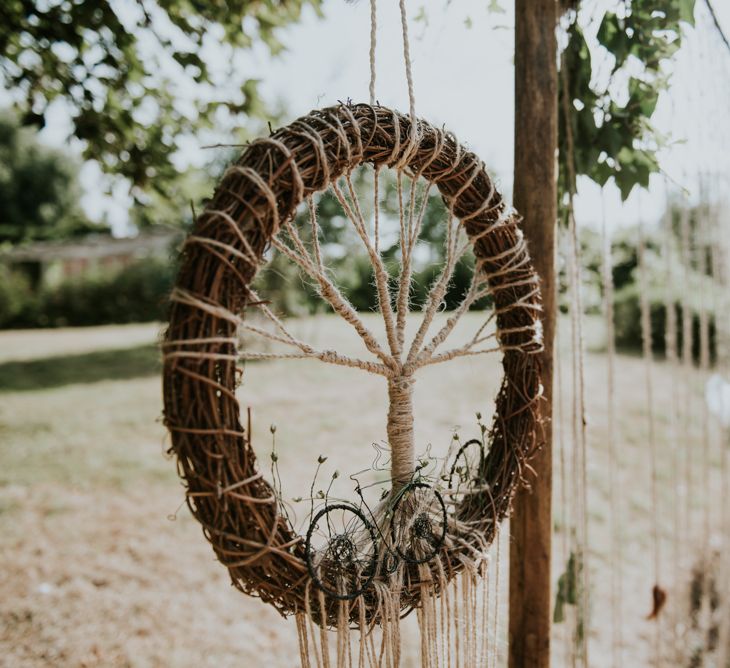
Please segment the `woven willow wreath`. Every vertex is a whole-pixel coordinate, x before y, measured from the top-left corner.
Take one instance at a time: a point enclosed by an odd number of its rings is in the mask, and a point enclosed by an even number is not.
[[[396,611],[418,608],[427,592],[437,595],[456,574],[478,563],[493,539],[498,524],[507,513],[524,464],[538,445],[537,403],[542,393],[537,352],[541,349],[540,304],[538,284],[515,213],[504,204],[478,158],[459,144],[453,135],[380,106],[343,104],[311,113],[249,146],[235,165],[229,168],[185,245],[165,342],[164,389],[165,414],[180,472],[187,484],[187,502],[238,589],[272,604],[284,615],[307,611],[314,591],[320,603],[317,622],[324,624],[382,622],[384,594],[397,595]],[[477,285],[491,296],[504,372],[493,423],[484,442],[470,441],[460,449],[446,477],[450,488],[467,463],[469,490],[461,493],[419,480],[414,462],[411,390],[417,367],[450,358],[448,353],[436,354],[440,333],[426,346],[423,336],[408,356],[400,332],[389,333],[390,353],[381,348],[331,282],[321,264],[297,243],[294,216],[298,205],[344,178],[363,164],[394,169],[436,185],[450,214],[466,231],[476,258]],[[239,336],[245,310],[263,304],[250,285],[271,243],[301,265],[308,263],[321,295],[356,328],[375,361],[354,361],[330,351],[318,352],[291,339],[283,342],[299,347],[298,355],[362,368],[387,377],[390,402],[388,438],[392,454],[392,490],[379,514],[359,512],[356,504],[332,504],[320,510],[309,525],[311,535],[324,515],[340,514],[343,530],[327,544],[324,557],[313,557],[310,536],[297,536],[272,485],[265,480],[242,424],[235,390],[241,378]],[[365,221],[358,210],[351,214],[369,250]],[[283,244],[276,236],[285,226],[295,245]],[[441,303],[443,291],[432,296]],[[379,303],[391,309],[389,298]]]

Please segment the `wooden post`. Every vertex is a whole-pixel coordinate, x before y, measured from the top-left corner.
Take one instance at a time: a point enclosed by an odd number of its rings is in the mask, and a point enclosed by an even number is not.
[[[535,268],[540,277],[544,311],[544,333],[545,349],[542,355],[542,378],[546,399],[542,406],[542,417],[549,421],[552,415],[553,349],[556,315],[554,265],[555,231],[557,216],[557,54],[556,29],[558,17],[558,0],[515,0],[515,119],[514,204],[524,219],[524,231]],[[544,668],[550,666],[551,594],[552,473],[552,425],[546,421],[544,447],[531,463],[538,475],[531,481],[531,489],[518,491],[510,523],[509,668]]]

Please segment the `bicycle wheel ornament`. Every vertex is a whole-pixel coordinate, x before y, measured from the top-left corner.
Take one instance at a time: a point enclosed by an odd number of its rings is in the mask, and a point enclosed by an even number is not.
[[[375,529],[360,510],[349,504],[340,503],[327,505],[316,513],[310,524],[307,535],[305,552],[309,574],[317,587],[333,598],[339,600],[353,600],[365,591],[374,578],[378,561],[378,553]]]
[[[390,528],[392,541],[397,552],[403,560],[410,564],[423,564],[435,558],[444,543],[447,529],[447,516],[445,503],[439,492],[428,484],[417,482],[408,485],[400,491],[393,505]]]
[[[190,508],[237,588],[274,606],[282,615],[306,615],[321,594],[330,608],[312,616],[321,625],[383,626],[399,623],[394,611],[423,607],[461,573],[470,578],[510,506],[524,464],[540,444],[537,404],[541,397],[538,352],[542,347],[539,286],[515,212],[505,204],[478,157],[461,145],[451,133],[384,107],[365,104],[342,104],[313,112],[250,144],[224,175],[184,245],[164,344],[164,416]],[[313,513],[306,536],[299,535],[290,522],[279,493],[260,468],[236,396],[244,359],[314,359],[381,376],[386,382],[389,408],[384,430],[391,456],[390,487],[379,509],[371,514],[359,505],[328,503]],[[501,356],[502,379],[483,455],[464,450],[461,464],[441,477],[472,475],[477,457],[479,483],[471,495],[447,495],[436,479],[421,476],[413,428],[413,388],[421,368],[490,352]],[[273,251],[305,275],[323,302],[353,327],[365,351],[362,357],[320,349],[292,334],[277,308],[252,283]],[[334,280],[317,216],[322,192],[338,204],[370,259],[385,336],[377,338]],[[441,195],[445,244],[443,267],[422,290],[421,323],[411,339],[406,332],[416,254],[430,191]],[[393,171],[400,219],[397,247],[388,260],[400,262],[397,282],[382,256],[384,240],[378,232],[378,175]],[[470,285],[449,313],[437,318],[461,256],[473,252],[475,266]],[[485,321],[472,336],[450,348],[446,345],[458,319],[479,303],[486,303]],[[360,204],[353,178],[354,170],[367,170],[374,177],[375,193],[370,210]],[[242,346],[242,337],[263,336],[278,347],[273,353]]]

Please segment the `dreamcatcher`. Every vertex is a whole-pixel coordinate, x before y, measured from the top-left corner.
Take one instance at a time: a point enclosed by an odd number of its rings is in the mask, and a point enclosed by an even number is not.
[[[411,83],[411,114],[406,116],[380,105],[343,103],[311,113],[251,144],[225,174],[185,244],[164,345],[164,412],[180,472],[187,484],[187,503],[237,588],[272,605],[284,615],[296,615],[303,665],[328,664],[327,628],[337,629],[337,665],[351,665],[350,631],[361,634],[359,665],[399,664],[399,619],[416,609],[421,631],[422,665],[436,665],[446,651],[438,615],[451,614],[476,624],[476,586],[486,567],[486,554],[521,479],[522,468],[539,443],[537,404],[542,396],[537,352],[542,348],[539,286],[515,212],[503,202],[479,159],[450,134],[415,117]],[[332,502],[325,498],[310,514],[306,533],[298,534],[275,487],[265,479],[242,422],[236,392],[245,359],[308,359],[358,369],[384,378],[390,404],[386,424],[391,471],[378,504],[368,504],[358,484],[352,500]],[[491,429],[455,449],[439,474],[427,476],[416,455],[412,395],[418,369],[465,356],[478,356],[491,352],[501,354],[504,372]],[[260,267],[270,259],[272,250],[298,268],[328,307],[354,328],[367,354],[363,358],[320,349],[292,334],[286,321],[252,285]],[[335,198],[366,251],[372,267],[386,341],[379,340],[343,293],[326,264],[323,233],[318,221],[318,197],[326,191]],[[445,262],[428,288],[416,334],[406,337],[414,256],[431,188],[437,188],[445,207]],[[382,169],[395,171],[399,206],[397,282],[385,266],[380,243],[378,177]],[[471,249],[476,265],[466,293],[440,326],[433,324],[460,258]],[[465,344],[448,349],[446,341],[463,314],[486,297],[491,308]],[[353,181],[355,170],[371,170],[375,192],[371,214],[365,212]],[[463,638],[460,663],[478,665],[481,651],[473,637]],[[438,605],[457,575],[464,579],[464,600]],[[276,350],[257,350],[251,340],[273,343]],[[382,638],[373,642],[375,627]]]

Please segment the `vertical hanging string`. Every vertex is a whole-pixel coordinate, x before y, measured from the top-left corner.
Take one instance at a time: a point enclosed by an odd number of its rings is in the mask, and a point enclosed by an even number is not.
[[[554,347],[555,359],[555,391],[556,399],[554,403],[555,411],[554,424],[557,429],[554,433],[558,454],[558,467],[560,483],[560,503],[559,518],[562,535],[562,543],[561,564],[565,564],[567,574],[567,566],[571,553],[571,548],[573,536],[568,500],[568,478],[566,464],[566,440],[564,399],[562,365],[561,342],[562,327],[560,325],[560,318],[556,318],[555,325],[555,343]],[[567,661],[571,654],[571,641],[568,622],[563,619],[564,660]],[[559,248],[560,244],[559,239],[555,246],[554,259],[555,275],[560,277]],[[555,280],[554,303],[560,305],[560,280]]]
[[[692,360],[693,340],[691,292],[691,260],[692,250],[689,215],[689,203],[685,201],[685,206],[681,212],[680,225],[683,283],[686,289],[682,293],[682,322],[681,326],[682,342],[682,361],[684,396],[684,414],[682,422],[682,435],[685,446],[684,525],[684,531],[687,541],[685,548],[685,557],[689,563],[692,559],[691,551],[694,538],[694,524],[692,520],[692,505],[694,490],[693,470],[694,460],[689,444],[693,425],[693,403],[694,394],[692,390]]]
[[[722,207],[723,200],[718,198],[715,223],[718,239],[715,246],[717,275],[716,294],[718,298],[716,313],[716,351],[719,373],[730,383],[730,326],[728,315],[730,311],[730,238],[728,232],[729,222],[727,210]],[[718,659],[718,666],[727,665],[730,661],[730,600],[726,595],[723,603],[720,639],[720,655]],[[720,490],[726,490],[730,484],[729,472],[730,438],[730,425],[721,423],[721,441]],[[721,554],[726,554],[730,546],[730,515],[727,503],[722,503],[720,511],[721,515],[720,519],[721,539],[720,548]],[[724,558],[720,575],[724,584],[723,591],[730,592],[730,560]],[[722,165],[718,165],[717,176],[719,192],[728,192],[722,182]],[[724,141],[720,146],[727,146],[730,137],[726,126]],[[730,60],[724,60],[723,66],[730,64]],[[724,107],[720,103],[719,107],[724,114]],[[726,75],[730,76],[730,67]]]
[[[493,668],[497,668],[499,657],[499,621],[500,611],[499,607],[500,603],[500,568],[502,556],[501,549],[501,544],[502,538],[501,531],[498,527],[496,535],[496,545],[495,591],[494,614],[492,654],[493,658]],[[507,536],[510,532],[505,532]]]
[[[376,50],[377,28],[377,0],[370,0],[370,20],[371,22],[369,60],[370,66],[370,77],[369,88],[370,104],[375,105],[376,98],[375,95],[376,73]]]
[[[653,361],[651,319],[646,254],[646,243],[643,216],[641,209],[641,200],[639,200],[638,243],[641,337],[645,376],[645,387],[651,479],[651,514],[654,575],[653,608],[650,617],[655,621],[654,646],[655,665],[661,665],[661,653],[660,614],[663,604],[660,580],[659,531],[657,454],[656,450],[653,379],[652,368]]]
[[[565,153],[568,181],[568,195],[567,216],[570,240],[570,253],[571,321],[573,356],[573,443],[576,452],[574,456],[576,486],[579,490],[577,502],[578,529],[580,533],[579,551],[576,555],[577,570],[581,575],[581,582],[576,633],[576,646],[585,667],[590,665],[589,646],[590,624],[589,595],[590,584],[588,559],[587,460],[587,445],[584,373],[583,313],[581,291],[581,255],[574,209],[576,177],[571,107],[568,69],[563,58],[560,70],[562,90],[561,103],[566,131],[566,148]]]
[[[701,174],[700,203],[698,214],[696,251],[697,255],[697,268],[700,283],[699,308],[700,373],[701,411],[701,440],[702,452],[701,463],[702,515],[702,545],[698,565],[704,574],[702,585],[702,612],[703,626],[702,631],[706,638],[705,648],[708,655],[714,650],[710,635],[713,625],[713,585],[715,581],[715,566],[710,543],[711,531],[711,505],[707,498],[711,493],[711,442],[709,409],[703,391],[710,374],[709,370],[710,360],[709,323],[708,297],[706,293],[708,289],[707,283],[710,272],[708,260],[709,246],[707,212],[706,207],[710,205],[705,184],[705,178]]]
[[[721,591],[727,592],[726,569],[726,559],[721,558],[726,548],[724,532],[725,528],[726,503],[722,503],[712,522],[712,587],[709,593],[710,615],[710,628],[708,632],[708,649],[713,650],[713,636],[717,664],[722,667],[724,660],[727,667],[727,659],[723,657],[724,649],[721,644],[730,640],[724,638],[727,617],[730,613],[727,600],[716,594]],[[721,320],[729,316],[722,311],[719,288],[721,281],[721,271],[719,265],[721,254],[721,240],[718,217],[717,193],[714,188],[708,203],[707,238],[708,248],[709,276],[711,283],[711,318],[715,325],[714,349],[715,375],[723,371]],[[713,431],[712,445],[714,452],[710,464],[714,470],[711,480],[712,488],[708,487],[708,493],[716,498],[723,498],[725,491],[724,483],[726,463],[725,459],[722,423],[721,418],[712,422],[717,427]],[[719,165],[714,164],[715,177],[718,173]],[[719,462],[719,468],[714,462],[715,456]],[[705,405],[710,409],[706,399]],[[715,535],[719,540],[716,544]]]
[[[690,166],[697,157],[690,149],[695,143],[696,124],[678,128],[685,143],[681,163],[682,199],[680,203],[679,238],[681,271],[679,278],[683,287],[679,294],[680,316],[679,330],[681,342],[679,372],[681,384],[678,393],[681,406],[679,435],[681,444],[682,465],[684,472],[680,498],[682,536],[681,545],[683,580],[681,609],[683,618],[682,659],[688,659],[697,643],[697,615],[694,602],[696,581],[695,552],[697,543],[696,524],[693,514],[694,500],[694,472],[696,456],[695,431],[697,417],[693,367],[694,331],[693,322],[696,285],[693,280],[692,261],[692,236],[690,226],[690,210],[691,202],[688,196],[691,185]],[[693,74],[699,70],[693,46],[694,40],[689,40],[686,45],[683,74],[690,83],[688,90],[681,100],[681,110],[688,118],[703,112],[695,104],[697,95],[696,86],[700,79]],[[672,115],[678,119],[681,114]]]
[[[578,489],[578,528],[580,535],[578,560],[578,569],[581,575],[581,582],[579,602],[579,650],[585,666],[589,666],[588,638],[590,630],[588,545],[587,472],[587,446],[584,377],[584,345],[582,324],[583,312],[582,308],[580,254],[576,222],[570,205],[569,217],[571,261],[571,290],[572,294],[571,313],[571,320],[573,355],[573,440],[576,451],[576,482]]]
[[[704,123],[699,126],[701,155],[706,159],[704,177],[701,170],[699,222],[698,230],[700,234],[698,271],[703,282],[709,282],[709,290],[702,288],[700,292],[700,366],[703,391],[710,374],[710,319],[715,307],[715,273],[713,249],[715,242],[712,226],[713,200],[712,185],[713,159],[717,138],[710,123]],[[714,443],[710,431],[710,417],[707,401],[703,401],[703,481],[705,493],[711,495],[711,474],[713,456],[712,451]],[[704,548],[707,567],[711,570],[709,583],[715,574],[715,566],[711,562],[712,558],[710,544],[712,521],[712,504],[706,501],[703,508],[704,514]],[[698,90],[700,104],[708,119],[713,106],[714,86],[700,85]],[[711,39],[700,41],[700,54],[703,72],[710,72],[712,67]],[[705,23],[708,29],[713,32],[712,24]]]
[[[718,217],[716,221],[718,240],[715,251],[718,255],[717,269],[718,273],[716,290],[718,295],[718,301],[715,319],[715,337],[719,372],[726,382],[730,383],[730,234],[728,230],[730,223],[727,212],[723,210],[720,199],[718,203]],[[721,421],[720,488],[723,492],[730,488],[730,424]],[[730,600],[726,595],[721,608],[722,619],[720,631],[720,654],[718,658],[718,666],[727,666],[730,661]],[[721,554],[727,554],[730,547],[730,514],[727,503],[721,503],[720,508],[720,531],[721,541],[720,546]],[[722,589],[726,592],[730,591],[730,560],[723,558],[720,576],[724,585]],[[718,183],[721,192],[725,192],[720,173],[718,168]],[[719,219],[724,212],[725,220]],[[723,410],[730,410],[726,405]],[[726,142],[730,139],[726,134]]]
[[[402,30],[403,44],[403,49],[407,83],[409,100],[409,111],[412,123],[411,132],[415,136],[416,126],[415,96],[412,72],[412,67],[409,42],[407,14],[405,4],[405,0],[399,0]]]
[[[683,483],[681,478],[682,464],[682,449],[687,439],[680,439],[680,434],[682,403],[680,397],[681,372],[679,362],[679,317],[681,305],[681,293],[679,289],[675,264],[679,258],[679,246],[675,224],[675,204],[669,184],[669,177],[664,173],[663,181],[665,214],[663,218],[662,233],[663,239],[662,252],[664,256],[664,290],[665,322],[664,339],[670,387],[669,414],[666,432],[671,458],[670,471],[672,528],[671,533],[671,557],[672,563],[670,585],[671,598],[668,612],[671,629],[671,647],[668,659],[679,665],[684,660],[683,632],[685,612],[684,579],[681,566],[682,546],[685,539],[682,533],[682,507],[681,498]],[[676,86],[669,89],[670,118],[677,119]],[[680,131],[675,120],[670,123],[669,135],[675,137]]]
[[[611,239],[606,220],[605,192],[602,188],[601,195],[603,258],[603,267],[604,309],[606,332],[607,368],[607,425],[609,468],[609,500],[611,523],[610,551],[611,557],[611,599],[612,621],[612,664],[614,668],[619,668],[623,665],[622,656],[623,631],[622,626],[623,593],[622,589],[623,573],[623,565],[620,530],[621,518],[619,495],[616,493],[621,484],[621,473],[618,469],[619,458],[617,452],[615,420],[616,409],[615,376],[615,336],[614,313],[614,290]]]
[[[723,175],[723,164],[718,165],[717,175],[718,191],[724,195],[718,196],[716,226],[719,241],[716,247],[717,259],[718,284],[716,288],[718,297],[718,308],[716,312],[716,349],[719,373],[730,383],[730,325],[728,315],[730,311],[730,238],[728,231],[730,224],[727,211],[727,190],[728,171],[727,154],[722,150],[720,154],[725,160],[725,170]],[[718,659],[718,666],[727,665],[730,661],[730,600],[726,594],[723,603],[723,617],[720,636],[720,655]],[[721,455],[720,488],[726,490],[730,484],[728,474],[730,470],[730,425],[721,424]],[[730,548],[730,515],[727,502],[721,505],[721,554],[726,554]],[[725,592],[730,591],[730,560],[723,559],[721,575]],[[730,100],[726,86],[719,89],[725,93],[725,100],[720,102],[718,107],[723,117]],[[724,59],[722,65],[723,82],[730,76],[730,59]],[[730,129],[724,124],[725,130],[724,137],[719,146],[724,147],[730,139]]]
[[[411,259],[413,247],[410,241],[412,232],[411,225],[413,221],[413,209],[416,201],[411,196],[408,217],[406,217],[403,200],[402,181],[402,174],[409,157],[417,147],[417,122],[415,108],[415,98],[408,32],[408,21],[405,0],[399,0],[403,45],[403,53],[409,99],[410,115],[409,143],[403,152],[397,165],[397,186],[400,220],[400,263],[399,284],[397,302],[397,330],[399,354],[402,352],[408,311],[412,272]],[[411,180],[411,194],[415,195],[416,177]]]
[[[708,152],[712,152],[712,143],[716,140],[707,136],[708,123],[697,125],[697,143],[702,157],[696,168],[697,205],[694,214],[694,264],[699,290],[697,307],[699,324],[699,370],[697,387],[700,401],[700,445],[701,449],[697,499],[701,501],[701,533],[699,554],[695,559],[699,582],[698,630],[700,634],[703,654],[711,655],[710,631],[712,624],[711,600],[713,577],[713,568],[710,546],[710,514],[708,496],[711,492],[709,487],[710,473],[710,441],[708,409],[703,390],[709,374],[709,324],[706,292],[708,275],[707,247],[707,177],[705,160]],[[707,116],[706,87],[694,77],[696,107],[703,116]],[[709,65],[705,48],[708,40],[700,39],[697,46],[698,71],[707,72]]]
[[[681,348],[678,340],[678,374],[680,383],[677,393],[680,402],[679,427],[681,467],[683,478],[678,497],[681,532],[680,546],[682,574],[682,586],[678,590],[684,632],[682,633],[680,659],[685,660],[690,656],[690,645],[696,645],[696,618],[693,589],[695,580],[694,551],[696,545],[695,524],[692,516],[694,475],[693,470],[695,462],[693,443],[695,420],[695,394],[692,387],[693,375],[693,289],[691,262],[692,255],[688,190],[690,186],[690,174],[689,169],[693,156],[687,149],[695,144],[690,132],[696,128],[691,125],[687,127],[679,126],[678,131],[685,142],[681,163],[682,197],[678,204],[679,212],[679,243],[680,269],[678,278],[683,288],[677,295],[680,309],[678,326]],[[683,75],[691,81],[698,78],[691,75],[697,69],[690,41],[687,46],[689,52],[685,58]],[[700,111],[694,105],[694,91],[690,90],[681,100],[681,111],[690,116]],[[673,114],[674,119],[682,114]]]
[[[700,375],[703,387],[709,376],[710,354],[708,301],[705,287],[703,284],[700,291],[699,315],[700,339]],[[702,284],[706,283],[711,270],[708,261],[709,246],[707,218],[707,212],[700,210],[698,230],[699,237],[697,245],[698,261],[698,270]],[[707,402],[702,400],[702,486],[706,493],[710,493],[710,468],[711,442],[709,427],[710,419]],[[710,505],[706,500],[703,504],[703,554],[702,558],[706,566],[710,567]],[[703,186],[700,201],[705,203],[707,195]]]
[[[664,302],[666,315],[664,337],[665,341],[666,359],[669,367],[670,389],[670,400],[666,433],[671,457],[671,487],[675,493],[671,494],[672,514],[672,591],[674,600],[671,607],[673,650],[672,659],[679,662],[682,652],[679,630],[683,607],[678,604],[680,588],[680,539],[681,533],[680,504],[677,492],[681,485],[679,476],[681,464],[678,437],[677,417],[680,407],[678,388],[680,380],[678,372],[678,352],[677,348],[678,330],[675,276],[674,278],[675,245],[673,241],[672,211],[666,177],[664,182],[666,210],[663,222],[663,243],[662,250],[665,260],[665,298]]]
[[[674,226],[675,209],[666,172],[663,179],[665,206],[662,232],[663,239],[662,252],[664,256],[664,292],[665,322],[664,339],[670,386],[670,399],[666,432],[670,455],[670,482],[672,492],[670,496],[672,520],[671,539],[671,600],[668,612],[672,631],[670,661],[682,663],[685,652],[682,637],[685,620],[684,575],[681,567],[682,547],[685,538],[682,533],[682,514],[681,491],[684,483],[681,478],[682,462],[682,445],[679,438],[682,406],[680,395],[681,371],[679,363],[679,310],[681,306],[681,292],[678,288],[675,264],[680,257],[677,231]],[[670,90],[671,119],[677,119],[676,93]],[[676,137],[677,131],[676,124],[672,122],[669,134]]]
[[[702,209],[707,205],[707,196],[706,189],[703,182],[700,189],[700,203],[697,230],[698,237],[696,246],[697,260],[697,269],[700,281],[699,300],[700,373],[703,386],[709,376],[710,354],[708,299],[706,293],[706,283],[711,271],[708,261],[709,246],[707,212]],[[710,419],[707,402],[702,400],[702,488],[708,494],[710,490],[710,452],[711,448],[709,427]],[[710,504],[705,501],[702,509],[703,513],[702,560],[705,566],[709,567],[710,555]]]

